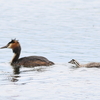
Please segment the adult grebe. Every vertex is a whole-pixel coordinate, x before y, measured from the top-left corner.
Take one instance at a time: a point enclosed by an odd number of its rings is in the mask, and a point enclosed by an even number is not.
[[[11,65],[15,67],[13,68],[18,68],[22,66],[27,67],[43,66],[47,66],[54,65],[54,63],[50,61],[46,58],[41,56],[31,56],[25,57],[18,59],[20,55],[21,49],[20,43],[15,39],[11,40],[6,46],[0,48],[0,49],[7,48],[11,48],[13,50],[14,56],[11,62]]]
[[[77,65],[75,66],[78,67],[83,67],[92,68],[93,67],[100,68],[100,63],[98,62],[92,62],[85,64],[81,64],[77,61],[75,59],[71,59],[73,60],[69,61],[69,63]]]

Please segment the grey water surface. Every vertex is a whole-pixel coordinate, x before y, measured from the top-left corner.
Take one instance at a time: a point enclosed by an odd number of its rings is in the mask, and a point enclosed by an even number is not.
[[[76,68],[72,67],[72,65],[68,63],[73,58],[77,60],[81,63],[96,62],[100,62],[100,4],[100,0],[1,0],[0,3],[0,47],[6,45],[10,40],[15,38],[19,40],[20,44],[21,44],[22,50],[20,57],[32,55],[43,56],[47,58],[55,63],[55,65],[48,67],[44,66],[32,68],[20,68],[20,74],[16,75],[13,74],[13,70],[9,63],[11,60],[13,55],[12,50],[8,49],[1,49],[0,52],[0,100],[100,100],[100,68]]]

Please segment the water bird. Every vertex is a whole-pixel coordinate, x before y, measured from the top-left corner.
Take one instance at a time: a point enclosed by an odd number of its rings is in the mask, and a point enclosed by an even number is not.
[[[92,62],[85,64],[81,64],[77,61],[74,59],[73,59],[67,63],[75,64],[77,68],[78,66],[78,68],[81,67],[94,68],[92,67],[100,68],[100,63],[98,62]]]
[[[0,48],[1,49],[5,48],[9,48],[12,49],[12,50],[14,54],[14,56],[11,61],[11,66],[12,64],[13,68],[19,71],[19,69],[21,66],[25,67],[29,67],[44,66],[48,66],[53,65],[55,64],[51,61],[50,61],[46,58],[42,56],[31,56],[20,58],[19,58],[21,50],[21,46],[18,40],[14,39],[12,39],[7,45]]]

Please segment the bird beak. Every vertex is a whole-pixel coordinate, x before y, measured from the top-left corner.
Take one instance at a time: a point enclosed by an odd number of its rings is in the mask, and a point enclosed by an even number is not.
[[[7,46],[0,47],[0,49],[7,48],[9,46],[5,45]]]

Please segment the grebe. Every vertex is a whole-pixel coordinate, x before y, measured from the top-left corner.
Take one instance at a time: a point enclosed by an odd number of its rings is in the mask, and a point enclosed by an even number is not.
[[[100,63],[98,62],[93,62],[85,64],[78,64],[80,63],[75,60],[75,59],[71,59],[73,60],[69,61],[69,63],[77,65],[75,66],[78,67],[83,67],[92,68],[93,67],[100,68]]]
[[[54,65],[54,63],[53,62],[48,60],[47,58],[40,56],[31,56],[25,57],[18,59],[20,55],[21,49],[20,42],[19,44],[18,40],[14,39],[12,40],[5,46],[0,48],[0,49],[7,48],[11,48],[13,50],[14,56],[11,62],[11,65],[15,68],[20,68],[21,66],[25,67],[29,67],[42,66],[47,66]]]

